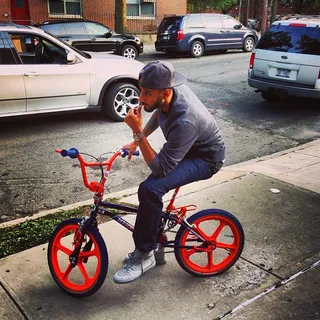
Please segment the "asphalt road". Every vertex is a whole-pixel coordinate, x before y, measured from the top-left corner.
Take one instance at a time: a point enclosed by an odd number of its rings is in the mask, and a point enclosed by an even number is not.
[[[131,140],[131,132],[124,123],[114,123],[97,113],[79,113],[67,115],[34,117],[28,117],[0,121],[0,222],[26,216],[43,210],[57,207],[91,198],[91,193],[83,186],[79,166],[76,160],[62,158],[53,151],[57,148],[77,147],[81,151],[97,156],[107,152],[114,152]],[[313,100],[299,99],[286,99],[277,104],[269,105],[247,85],[247,70],[250,54],[238,51],[228,53],[204,56],[199,59],[180,57],[169,60],[164,54],[144,55],[140,58],[144,63],[156,59],[168,59],[176,68],[187,77],[189,85],[208,108],[218,122],[227,145],[227,153],[226,166],[279,151],[313,140],[320,137],[320,122],[319,103]],[[118,159],[108,180],[107,191],[112,192],[137,186],[150,172],[142,158],[138,157],[128,163],[125,159]],[[150,141],[155,150],[159,150],[164,141],[160,131],[150,136]],[[89,180],[99,179],[99,170],[90,170]]]

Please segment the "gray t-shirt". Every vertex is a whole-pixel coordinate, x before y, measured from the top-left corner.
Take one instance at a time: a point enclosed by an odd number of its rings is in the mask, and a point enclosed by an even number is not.
[[[174,88],[174,96],[168,113],[166,114],[157,109],[159,124],[167,141],[149,166],[153,174],[160,177],[166,175],[174,169],[183,158],[195,158],[200,157],[204,159],[211,168],[214,163],[225,160],[225,145],[216,122],[207,109],[186,84]]]

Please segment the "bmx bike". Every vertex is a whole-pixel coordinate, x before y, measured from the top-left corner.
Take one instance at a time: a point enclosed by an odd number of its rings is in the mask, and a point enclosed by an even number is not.
[[[134,231],[134,226],[120,216],[121,213],[137,213],[136,207],[103,201],[104,186],[115,159],[120,156],[125,157],[129,154],[127,150],[121,150],[113,154],[111,158],[103,161],[101,155],[99,159],[85,153],[80,154],[76,148],[65,150],[56,150],[61,156],[79,159],[84,184],[90,191],[94,192],[93,205],[89,216],[82,218],[72,218],[62,222],[55,229],[49,242],[47,255],[49,268],[55,282],[66,293],[75,297],[85,297],[93,294],[102,286],[107,274],[109,261],[107,248],[104,240],[98,229],[97,215],[104,215],[108,216],[130,231]],[[220,274],[233,266],[240,256],[244,245],[244,234],[243,229],[238,219],[229,212],[219,209],[208,209],[197,212],[187,218],[187,213],[197,209],[194,204],[177,207],[173,206],[179,190],[179,186],[174,191],[173,195],[162,216],[157,237],[157,246],[155,253],[166,248],[173,248],[176,260],[183,270],[196,277],[205,277]],[[86,167],[101,167],[101,181],[88,182]],[[91,162],[85,161],[81,154],[93,157],[97,161]],[[175,235],[174,240],[169,240],[166,235],[169,230]],[[133,155],[139,155],[138,150]]]

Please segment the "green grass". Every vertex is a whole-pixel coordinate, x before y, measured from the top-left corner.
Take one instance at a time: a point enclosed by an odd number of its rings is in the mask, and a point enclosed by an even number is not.
[[[40,218],[27,220],[22,223],[8,227],[0,228],[0,258],[3,258],[12,254],[49,242],[51,235],[58,224],[67,219],[75,217],[83,217],[90,214],[91,206],[83,206],[72,210],[60,211]],[[99,223],[108,221],[112,218],[105,216],[98,216],[97,219]],[[107,201],[117,204],[119,199],[113,198]],[[109,210],[114,212],[116,211],[111,209]]]

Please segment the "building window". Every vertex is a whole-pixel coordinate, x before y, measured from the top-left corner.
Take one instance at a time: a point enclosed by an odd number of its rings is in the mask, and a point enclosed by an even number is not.
[[[81,8],[82,6],[82,0],[48,0],[48,2],[49,14],[54,15],[74,15],[81,16],[82,12]]]
[[[140,16],[145,17],[154,17],[155,15],[155,0],[127,0],[127,16],[130,17]]]

